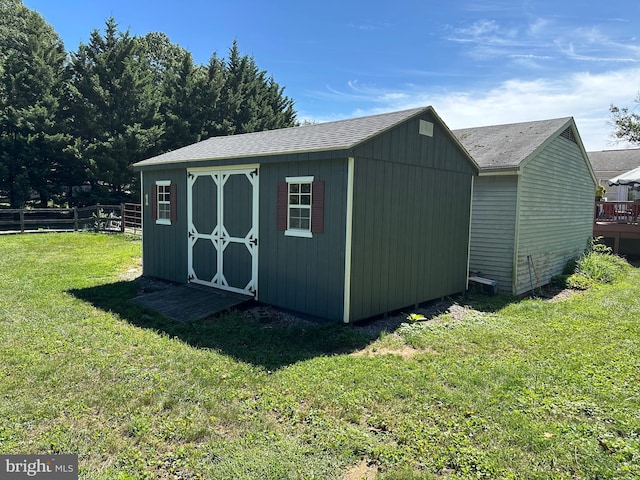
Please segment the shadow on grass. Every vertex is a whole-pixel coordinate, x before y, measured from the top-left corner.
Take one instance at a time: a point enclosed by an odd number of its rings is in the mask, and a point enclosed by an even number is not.
[[[70,290],[68,293],[105,311],[111,312],[133,325],[163,333],[178,339],[195,348],[212,349],[241,361],[271,370],[275,370],[294,363],[320,356],[349,353],[363,348],[374,340],[372,336],[342,324],[305,321],[294,323],[281,322],[276,318],[263,317],[255,318],[246,311],[238,310],[196,321],[182,323],[174,321],[160,314],[137,306],[130,301],[139,294],[152,292],[143,288],[138,280],[124,281],[82,289]]]

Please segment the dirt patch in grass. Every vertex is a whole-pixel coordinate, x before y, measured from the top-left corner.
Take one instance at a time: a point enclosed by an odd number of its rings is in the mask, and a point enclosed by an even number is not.
[[[374,338],[378,337],[384,332],[390,333],[396,331],[402,324],[412,321],[408,318],[411,314],[414,318],[423,317],[423,321],[429,321],[434,320],[442,314],[449,313],[457,317],[461,318],[464,307],[460,307],[453,299],[448,298],[444,300],[432,302],[415,308],[400,312],[395,312],[386,316],[377,317],[354,324],[354,328],[369,335]]]
[[[417,349],[407,345],[402,345],[397,347],[370,347],[353,353],[350,355],[357,357],[387,355],[395,355],[407,359],[411,358],[418,354],[428,353],[436,355],[438,352],[434,350]]]
[[[124,281],[129,281],[134,280],[142,276],[142,262],[141,257],[138,257],[134,263],[128,266],[128,268],[119,275],[119,278]]]
[[[372,480],[376,478],[378,471],[377,467],[374,465],[370,465],[367,459],[365,457],[361,462],[348,470],[342,478],[345,480]]]
[[[577,290],[571,289],[565,288],[567,289],[558,289],[553,291],[547,292],[547,294],[544,299],[550,302],[554,303],[562,301],[572,297],[583,293]]]

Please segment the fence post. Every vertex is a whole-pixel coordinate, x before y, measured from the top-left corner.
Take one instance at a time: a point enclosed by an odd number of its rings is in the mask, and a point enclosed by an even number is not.
[[[73,207],[74,217],[74,231],[78,231],[79,227],[78,220],[78,213],[77,206],[75,206]]]
[[[124,233],[125,231],[125,204],[123,203],[120,204],[121,210],[120,227],[121,233]]]
[[[24,209],[21,209],[20,212],[20,227],[21,233],[24,233],[25,229],[25,222],[24,213]]]

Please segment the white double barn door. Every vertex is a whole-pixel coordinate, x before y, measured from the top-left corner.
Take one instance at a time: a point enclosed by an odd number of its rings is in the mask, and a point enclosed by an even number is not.
[[[187,177],[188,249],[188,274],[190,282],[257,297],[258,251],[258,165],[243,168],[199,169],[188,170]]]

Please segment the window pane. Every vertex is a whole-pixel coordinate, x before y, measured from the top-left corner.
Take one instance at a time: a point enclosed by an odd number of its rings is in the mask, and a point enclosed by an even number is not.
[[[312,199],[311,195],[312,187],[310,182],[308,183],[289,183],[288,186],[288,228],[291,229],[310,231],[311,207]]]
[[[170,190],[169,186],[160,185],[158,189],[158,200],[164,202],[169,202],[170,200]]]
[[[158,206],[158,218],[161,219],[169,219],[170,217],[170,208],[169,204],[163,203],[159,205]]]

